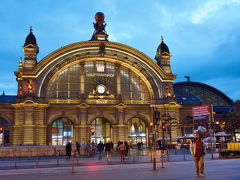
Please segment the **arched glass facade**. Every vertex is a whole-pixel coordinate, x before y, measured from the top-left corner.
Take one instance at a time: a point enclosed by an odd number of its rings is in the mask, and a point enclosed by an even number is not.
[[[139,142],[143,142],[141,143],[146,144],[147,139],[145,138],[147,137],[146,126],[145,122],[139,118],[132,118],[128,123],[128,137],[130,144],[137,144]]]
[[[212,104],[215,106],[228,106],[232,104],[232,101],[224,94],[218,90],[212,87],[202,83],[192,82],[183,82],[179,83],[175,83],[174,86],[174,91],[176,96],[181,99],[177,100],[179,101],[179,104],[190,104],[195,100],[189,101],[190,98],[196,98],[194,97],[200,98],[201,101],[205,104]],[[184,102],[185,98],[189,102]]]
[[[66,145],[67,143],[68,142],[72,142],[73,140],[73,125],[71,121],[65,118],[60,118],[56,120],[55,120],[52,125],[52,145]]]
[[[112,99],[117,99],[117,91],[121,91],[120,93],[125,103],[131,103],[131,100],[138,101],[145,101],[145,103],[150,101],[150,96],[147,87],[141,78],[135,73],[129,69],[121,66],[119,69],[114,63],[105,61],[88,61],[84,63],[84,68],[80,68],[79,64],[69,66],[57,73],[49,83],[47,95],[48,99],[67,99],[76,100],[80,98],[83,93],[86,98],[95,98],[97,91],[97,86],[102,85],[105,89],[105,97]]]

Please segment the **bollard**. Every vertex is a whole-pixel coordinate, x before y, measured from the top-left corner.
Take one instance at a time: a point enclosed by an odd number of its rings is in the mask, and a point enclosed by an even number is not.
[[[74,156],[72,154],[72,173],[74,173]]]
[[[153,170],[156,171],[156,158],[154,156],[153,161]]]
[[[38,156],[36,156],[36,168],[38,168]]]
[[[59,152],[57,152],[57,166],[59,166]]]
[[[16,164],[16,155],[14,155],[14,167],[16,168],[17,167]]]
[[[185,150],[185,146],[184,149],[184,162],[186,159]]]
[[[153,159],[152,158],[152,149],[151,152],[151,163]]]
[[[77,167],[79,164],[79,155],[77,153],[76,157],[77,155]]]
[[[164,168],[163,159],[163,155],[164,151],[162,149],[161,154],[161,160],[162,168]]]
[[[169,163],[169,150],[167,148],[167,160]]]
[[[133,152],[133,161],[135,164],[135,149]]]

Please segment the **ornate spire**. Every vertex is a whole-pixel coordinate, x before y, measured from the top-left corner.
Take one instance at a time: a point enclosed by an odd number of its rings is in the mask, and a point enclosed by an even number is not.
[[[22,67],[23,63],[22,65],[22,57],[20,57],[19,67]]]
[[[23,69],[22,58],[23,57],[20,57],[19,68],[18,66],[18,71],[21,71]]]
[[[171,73],[170,60],[171,57],[168,46],[164,43],[163,36],[161,36],[161,42],[157,49],[157,50],[156,54],[155,59],[156,60],[158,65],[167,73],[169,74]]]
[[[33,30],[31,25],[30,28],[30,33],[33,33]]]

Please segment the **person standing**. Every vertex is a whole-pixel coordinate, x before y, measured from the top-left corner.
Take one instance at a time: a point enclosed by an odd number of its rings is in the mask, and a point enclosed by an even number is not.
[[[92,153],[92,149],[90,141],[88,141],[86,145],[86,150],[88,158],[89,157],[91,157]]]
[[[72,147],[71,148],[71,144],[69,141],[66,145],[66,157],[67,155],[66,160],[70,160]]]
[[[200,173],[202,176],[206,176],[206,174],[204,172],[204,155],[206,154],[206,150],[205,145],[201,138],[200,139],[199,134],[198,132],[194,134],[194,138],[191,143],[190,146],[190,150],[191,154],[194,158],[195,163],[195,167],[196,175],[199,176],[199,161],[200,163]]]
[[[110,142],[108,141],[105,146],[105,150],[107,153],[107,161],[110,161],[111,157],[111,153],[112,147]]]
[[[101,142],[97,145],[97,149],[99,153],[99,155],[98,159],[101,160],[102,158],[102,153],[104,149],[104,144],[100,141]]]
[[[121,163],[124,159],[125,161],[125,155],[126,147],[124,143],[120,144],[119,148],[121,156]]]

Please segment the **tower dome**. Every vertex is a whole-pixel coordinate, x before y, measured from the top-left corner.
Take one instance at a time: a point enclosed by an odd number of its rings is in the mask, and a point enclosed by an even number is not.
[[[160,55],[166,52],[169,54],[170,54],[169,51],[169,50],[168,46],[164,43],[163,38],[163,36],[161,36],[161,42],[159,46],[158,47],[157,51],[157,55],[155,56]]]
[[[36,39],[34,35],[33,34],[32,25],[30,28],[30,32],[28,36],[26,38],[24,46],[31,44],[36,45]]]
[[[161,42],[157,49],[157,50],[156,54],[155,59],[156,60],[158,65],[163,68],[163,69],[166,73],[170,73],[171,74],[170,60],[171,57],[168,46],[164,43],[163,38],[163,36],[161,36]]]

